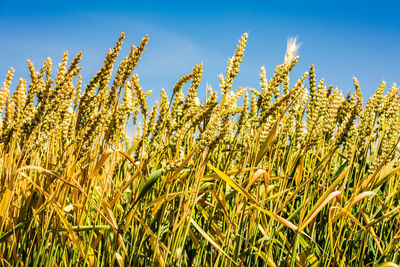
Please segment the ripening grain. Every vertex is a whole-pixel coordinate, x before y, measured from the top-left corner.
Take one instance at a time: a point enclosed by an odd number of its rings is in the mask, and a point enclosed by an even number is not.
[[[71,61],[66,51],[57,72],[53,69],[51,60],[47,59],[39,70],[28,60],[30,79],[15,81],[11,68],[0,90],[0,164],[0,260],[4,266],[144,266],[287,266],[353,266],[399,261],[399,177],[400,89],[395,83],[387,89],[383,81],[374,95],[363,103],[359,81],[354,77],[355,94],[347,94],[324,83],[312,65],[297,82],[289,79],[290,72],[298,61],[296,39],[290,39],[284,60],[269,77],[265,69],[260,69],[260,88],[232,88],[243,59],[248,35],[244,34],[221,79],[218,90],[209,86],[206,100],[202,104],[197,96],[204,66],[196,65],[171,88],[160,91],[159,101],[153,106],[148,105],[147,98],[151,93],[140,86],[140,77],[134,72],[149,39],[146,35],[118,67],[114,66],[124,38],[122,33],[114,47],[108,51],[101,69],[86,84],[81,80],[80,52]],[[133,134],[127,131],[128,121],[135,126]]]

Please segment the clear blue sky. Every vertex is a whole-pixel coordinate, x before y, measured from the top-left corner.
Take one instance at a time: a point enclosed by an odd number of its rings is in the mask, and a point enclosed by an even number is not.
[[[318,79],[324,77],[327,83],[346,91],[353,90],[352,77],[357,76],[365,96],[370,96],[383,78],[389,85],[394,82],[400,84],[400,5],[394,1],[243,1],[173,1],[108,1],[21,1],[0,0],[0,76],[3,81],[7,71],[11,66],[15,68],[15,76],[29,78],[25,60],[30,58],[38,69],[47,57],[52,57],[54,66],[58,65],[63,52],[69,50],[71,59],[78,51],[84,52],[82,61],[84,82],[94,75],[101,65],[108,48],[112,47],[121,32],[126,32],[126,38],[120,58],[128,53],[130,45],[137,44],[146,33],[150,36],[149,44],[136,70],[139,74],[142,86],[147,90],[153,89],[153,98],[158,98],[161,87],[169,92],[179,77],[190,72],[194,64],[204,63],[204,76],[200,89],[205,92],[206,82],[210,83],[214,89],[218,88],[218,74],[224,73],[228,57],[232,56],[242,33],[248,32],[249,36],[245,59],[234,87],[245,86],[258,88],[260,67],[264,65],[270,78],[276,64],[283,62],[287,37],[298,36],[302,45],[299,52],[300,60],[292,76],[292,81],[296,80],[311,64],[315,64]]]

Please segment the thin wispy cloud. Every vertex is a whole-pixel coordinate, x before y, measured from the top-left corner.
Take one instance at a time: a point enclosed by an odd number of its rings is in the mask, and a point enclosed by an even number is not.
[[[255,5],[249,4],[240,8],[220,2],[213,4],[213,10],[187,5],[160,3],[145,3],[133,4],[127,1],[112,6],[99,0],[96,5],[71,0],[67,6],[62,2],[53,2],[47,1],[47,5],[39,6],[21,0],[18,7],[12,1],[2,1],[0,8],[0,34],[5,37],[0,44],[0,77],[4,77],[10,67],[15,67],[15,77],[29,77],[25,59],[30,58],[38,68],[48,56],[56,63],[60,62],[63,51],[70,50],[70,58],[79,51],[83,52],[82,62],[84,82],[90,79],[102,65],[107,49],[112,47],[121,31],[127,33],[120,59],[128,53],[130,45],[137,44],[145,34],[149,34],[150,38],[147,50],[136,70],[140,75],[144,87],[154,89],[157,93],[162,87],[171,88],[180,76],[189,72],[195,64],[204,63],[203,82],[199,89],[204,90],[207,82],[218,88],[218,74],[225,72],[227,60],[235,51],[235,43],[244,32],[249,32],[249,40],[240,74],[235,82],[235,86],[246,86],[257,87],[259,83],[258,74],[261,66],[266,66],[268,76],[277,64],[282,63],[287,37],[299,35],[299,42],[302,43],[300,60],[294,71],[294,81],[312,64],[317,65],[317,77],[344,90],[353,89],[351,76],[357,76],[364,91],[371,93],[376,89],[377,81],[384,77],[388,83],[399,82],[397,64],[400,60],[400,54],[396,44],[400,42],[400,27],[398,22],[388,15],[394,10],[394,5],[389,3],[376,8],[377,15],[371,18],[370,14],[371,10],[351,2],[346,4],[349,9],[358,7],[358,14],[339,8],[340,4],[324,9],[315,2],[306,10],[296,3],[292,3],[291,8],[282,9],[279,5],[271,5],[275,11],[271,13],[271,6],[260,4]]]

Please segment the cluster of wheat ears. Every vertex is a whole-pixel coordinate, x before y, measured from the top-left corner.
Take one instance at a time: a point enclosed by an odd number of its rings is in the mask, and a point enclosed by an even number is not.
[[[295,39],[289,42],[284,62],[276,67],[271,79],[267,80],[265,68],[261,68],[260,88],[232,88],[243,58],[248,34],[242,35],[235,53],[229,60],[225,75],[220,75],[219,93],[208,85],[206,99],[202,104],[197,96],[203,65],[195,65],[192,72],[177,81],[169,96],[162,89],[159,102],[149,109],[146,98],[152,93],[141,88],[138,75],[132,74],[148,41],[147,36],[124,58],[113,75],[113,66],[121,49],[124,34],[120,35],[114,47],[108,51],[102,67],[86,85],[82,87],[80,53],[68,64],[68,52],[64,54],[56,74],[52,74],[52,61],[48,58],[38,72],[29,60],[30,82],[21,78],[10,96],[13,68],[9,71],[0,92],[0,112],[4,113],[0,122],[0,261],[3,266],[107,266],[111,265],[210,266],[251,266],[368,265],[383,263],[387,266],[400,261],[399,191],[400,151],[398,146],[400,127],[400,88],[393,84],[385,95],[384,81],[364,105],[358,81],[354,78],[355,92],[344,97],[341,91],[325,85],[323,78],[317,83],[314,65],[296,83],[290,84],[289,74],[297,62]],[[128,122],[133,125],[133,133],[128,132]]]

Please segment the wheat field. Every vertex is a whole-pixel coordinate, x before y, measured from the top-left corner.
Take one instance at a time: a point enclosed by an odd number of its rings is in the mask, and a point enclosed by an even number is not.
[[[88,83],[82,82],[79,52],[70,62],[66,51],[56,72],[49,57],[39,70],[28,60],[30,78],[15,81],[11,68],[0,90],[0,172],[0,261],[3,266],[376,266],[397,266],[400,261],[399,191],[400,157],[399,143],[400,123],[400,89],[395,83],[388,89],[383,81],[369,100],[363,100],[358,80],[354,78],[354,93],[344,94],[318,78],[313,65],[296,82],[288,77],[298,61],[296,39],[289,40],[283,63],[277,65],[271,77],[267,78],[266,69],[260,68],[260,88],[232,88],[243,59],[248,35],[243,35],[224,73],[219,76],[220,83],[217,91],[208,85],[206,98],[202,103],[197,95],[202,77],[203,65],[195,65],[192,70],[177,81],[174,87],[160,92],[159,100],[152,106],[147,105],[150,92],[141,87],[139,77],[134,72],[149,39],[146,35],[137,46],[133,46],[119,66],[114,66],[125,36],[122,32],[114,47],[107,52],[103,65]]]

